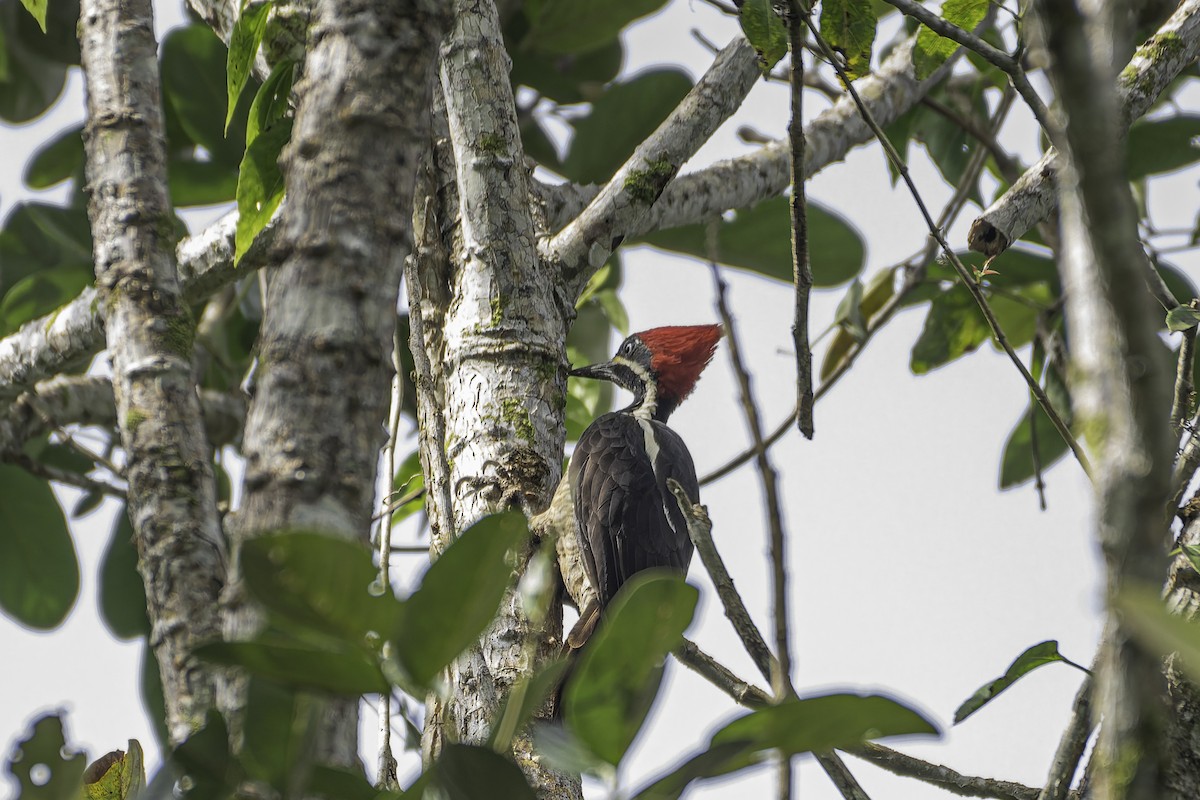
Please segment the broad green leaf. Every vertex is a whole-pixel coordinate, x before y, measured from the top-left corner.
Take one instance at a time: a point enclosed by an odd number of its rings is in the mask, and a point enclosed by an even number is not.
[[[284,796],[303,797],[309,763],[308,754],[312,735],[318,726],[321,706],[310,694],[294,690],[258,676],[251,676],[248,682],[243,722],[244,737],[239,759],[250,777],[263,781],[279,790]]]
[[[289,98],[295,71],[295,62],[286,60],[275,64],[269,76],[256,93],[251,105],[247,122],[246,140],[248,145],[252,143],[262,131],[270,128],[280,121],[286,118],[289,108]]]
[[[313,532],[289,532],[263,535],[246,542],[241,551],[242,570],[247,589],[270,612],[290,622],[330,634],[350,644],[362,645],[372,632],[385,635],[391,631],[401,614],[399,603],[392,594],[391,588],[378,586],[378,571],[368,547],[359,542]]]
[[[540,758],[555,769],[563,772],[594,775],[603,779],[614,775],[615,771],[611,765],[597,757],[586,745],[567,728],[558,724],[538,724],[533,727],[535,748]]]
[[[736,719],[714,734],[709,748],[691,759],[678,769],[657,781],[637,795],[637,800],[676,800],[692,780],[722,775],[755,764],[771,750],[781,750],[786,753],[822,752],[856,745],[866,740],[896,735],[925,734],[937,735],[939,731],[935,725],[918,712],[889,698],[878,695],[837,694],[804,699],[792,698],[779,705],[761,709]]]
[[[67,73],[67,66],[42,53],[44,37],[36,21],[14,3],[0,4],[0,43],[4,44],[3,61],[6,67],[6,79],[0,82],[0,119],[13,123],[23,123],[33,120],[52,106],[62,93]]]
[[[989,298],[989,304],[1003,332],[1013,348],[1019,348],[1029,343],[1035,335],[1039,313],[1052,307],[1056,298],[1052,293],[1051,287],[1043,283],[1031,283],[1023,286],[1003,287],[1007,291],[993,293]],[[993,348],[1002,353],[1002,347],[992,339]]]
[[[550,696],[561,683],[567,672],[570,663],[561,657],[541,665],[534,674],[523,674],[506,697],[493,725],[489,738],[489,746],[505,752],[511,747],[512,739],[544,704]]]
[[[170,748],[168,732],[166,726],[166,709],[160,668],[152,648],[147,643],[143,642],[142,656],[139,673],[139,695],[160,747],[164,752]]]
[[[627,312],[619,294],[615,291],[610,289],[598,291],[594,296],[594,301],[602,310],[605,316],[616,330],[624,336],[629,334],[629,321]]]
[[[46,33],[46,19],[48,4],[48,0],[21,0],[22,4],[37,22],[43,34]]]
[[[34,629],[48,630],[57,627],[71,610],[79,590],[79,567],[75,549],[62,512],[47,482],[15,466],[0,463],[0,604],[0,609],[19,623]]]
[[[211,662],[244,668],[251,673],[288,686],[329,692],[349,696],[371,693],[381,693],[391,690],[377,665],[364,650],[336,644],[333,640],[326,640],[320,645],[303,644],[292,641],[277,641],[272,637],[242,642],[216,642],[200,646],[194,651],[197,656]]]
[[[6,771],[15,778],[19,787],[19,800],[78,800],[81,794],[83,776],[87,763],[84,753],[69,750],[65,738],[62,719],[56,713],[38,718],[25,737],[17,740],[6,760]]]
[[[172,765],[164,768],[165,778],[164,794],[155,794],[152,789],[163,777],[161,772],[151,783],[149,797],[173,796],[172,788],[181,773],[186,775],[191,787],[183,797],[201,800],[213,800],[235,796],[235,790],[245,777],[240,766],[229,750],[229,734],[221,715],[213,708],[207,713],[205,726],[194,733],[173,751],[171,757]]]
[[[862,283],[856,278],[852,282],[846,294],[836,309],[834,323],[847,332],[855,339],[861,341],[866,335],[866,321],[862,306],[864,290]]]
[[[522,146],[526,155],[552,171],[561,172],[561,160],[558,155],[557,149],[537,118],[532,113],[522,114],[519,120],[519,129]]]
[[[239,214],[236,231],[235,260],[240,261],[252,244],[254,239],[270,220],[284,196],[284,179],[277,162],[283,147],[290,138],[292,125],[290,120],[284,120],[261,132],[247,148],[240,168],[236,194]]]
[[[824,0],[820,17],[820,28],[822,35],[834,50],[845,57],[847,74],[852,80],[869,72],[872,48],[876,31],[876,16],[870,0]]]
[[[790,227],[789,198],[779,197],[763,201],[753,208],[736,211],[733,219],[719,222],[717,238],[718,259],[720,263],[758,273],[790,284],[793,279]],[[811,202],[808,206],[808,234],[814,285],[818,287],[836,286],[849,280],[861,272],[865,261],[865,245],[857,230],[837,213]],[[666,250],[684,253],[708,261],[706,225],[693,225],[654,232],[638,240]]]
[[[530,49],[553,54],[581,54],[603,47],[616,38],[622,29],[635,20],[657,11],[667,0],[625,0],[615,3],[610,0],[542,0],[526,11],[530,16],[530,30],[522,44]]]
[[[1186,306],[1179,306],[1167,312],[1166,319],[1166,325],[1169,331],[1174,332],[1181,332],[1196,327],[1200,322],[1200,311]]]
[[[1027,409],[1018,421],[1007,439],[1002,456],[999,479],[999,488],[1003,490],[1015,487],[1034,477],[1033,451],[1033,440],[1029,426],[1029,410]],[[1069,447],[1040,406],[1034,401],[1037,440],[1039,461],[1043,472],[1051,467],[1067,453]],[[1055,372],[1051,372],[1061,391],[1051,392],[1049,385],[1047,393],[1062,418],[1069,424],[1071,419],[1069,400],[1065,386]],[[1055,398],[1056,393],[1063,399]]]
[[[170,161],[168,183],[172,205],[177,208],[182,208],[223,204],[235,199],[238,181],[238,174],[231,169],[220,167],[210,162],[181,158]]]
[[[923,145],[937,169],[947,183],[956,187],[962,183],[973,152],[980,145],[961,126],[944,115],[924,106],[917,106],[911,113],[911,137]],[[940,88],[931,93],[931,97],[960,114],[979,119],[987,119],[988,111],[983,92],[985,85],[983,79],[977,78],[965,86],[958,84],[953,92]],[[969,198],[979,205],[983,205],[976,180],[970,189]]]
[[[788,35],[784,23],[774,11],[771,0],[745,0],[739,6],[738,15],[740,24],[747,40],[757,53],[759,66],[764,74],[768,73],[788,51]]]
[[[63,267],[42,271],[25,277],[7,290],[0,302],[0,333],[7,334],[29,321],[45,315],[74,299],[93,280],[90,272],[73,267]]]
[[[341,800],[390,800],[401,796],[395,793],[378,791],[367,779],[360,768],[347,768],[313,764],[308,784],[309,791],[316,796]]]
[[[1200,135],[1200,115],[1180,115],[1163,119],[1140,119],[1130,127],[1127,148],[1127,171],[1129,180],[1138,180],[1147,176],[1172,172],[1186,167],[1200,160],[1200,149],[1197,145],[1197,139]]]
[[[514,85],[525,85],[559,104],[571,104],[593,100],[601,94],[605,85],[617,77],[623,58],[623,48],[619,39],[615,38],[590,52],[580,54],[556,55],[532,49],[524,49],[515,44],[510,45],[509,50],[513,63],[510,77]],[[528,33],[528,22],[523,14],[515,14],[505,31],[506,40],[514,43],[522,41]]]
[[[477,746],[456,743],[446,745],[431,770],[430,783],[441,791],[437,795],[448,800],[492,800],[499,797],[508,800],[535,800],[536,796],[519,768],[510,760],[490,749]]]
[[[244,2],[230,37],[226,66],[227,92],[227,113],[225,121],[225,129],[227,133],[242,92],[251,74],[272,3],[268,1],[259,3]]]
[[[873,316],[895,295],[895,275],[892,269],[885,269],[874,274],[866,288],[861,290],[857,308],[862,319],[863,332]],[[820,381],[826,381],[841,364],[859,339],[855,332],[839,324],[825,353],[820,370]],[[843,303],[852,299],[852,293],[848,293]]]
[[[513,581],[513,569],[508,558],[509,554],[528,543],[529,533],[525,516],[515,511],[485,517],[463,532],[429,568],[419,586],[405,602],[403,612],[392,636],[394,654],[410,679],[419,686],[429,686],[440,671],[476,640],[494,617],[502,597]]]
[[[216,164],[226,166],[237,164],[245,148],[244,138],[236,127],[231,128],[227,137],[225,122],[227,115],[226,47],[209,27],[202,23],[171,29],[162,43],[162,80],[164,97],[178,115],[179,122],[191,140],[206,149]]]
[[[129,739],[129,751],[114,750],[108,753],[88,766],[83,775],[84,800],[134,800],[143,789],[146,783],[143,751],[139,742],[135,739]]]
[[[691,89],[693,83],[683,72],[673,69],[657,69],[644,72],[629,80],[614,84],[594,101],[590,114],[575,123],[575,133],[568,153],[562,164],[562,174],[569,179],[581,183],[606,182],[628,158],[645,138],[651,134]]]
[[[913,55],[913,62],[918,80],[923,80],[928,77],[946,61],[960,46],[952,40],[943,38],[923,25],[919,31]],[[990,0],[946,0],[942,7],[942,17],[947,21],[967,31],[972,31],[986,16]]]
[[[40,147],[26,164],[23,180],[30,189],[45,189],[63,181],[81,175],[84,163],[84,152],[82,136],[82,124],[65,129]]]
[[[919,734],[938,735],[937,727],[918,712],[890,698],[879,695],[836,694],[822,697],[788,700],[778,705],[759,709],[735,720],[719,730],[711,737],[714,745],[740,741],[750,743],[758,751],[774,749],[790,754],[827,751],[872,739],[896,735]]]
[[[117,512],[100,568],[99,604],[102,619],[111,633],[118,639],[128,639],[150,634],[150,625],[147,615],[143,581],[137,569],[138,555],[134,542],[134,532],[123,504]]]
[[[959,724],[1011,686],[1018,680],[1034,670],[1047,664],[1064,661],[1057,648],[1057,641],[1049,640],[1032,646],[1024,651],[1009,667],[1004,675],[982,686],[969,698],[959,706],[954,715],[954,724]]]
[[[1159,655],[1178,654],[1178,663],[1193,682],[1200,682],[1200,626],[1194,621],[1169,613],[1164,606],[1159,589],[1154,586],[1126,586],[1115,598],[1115,605],[1122,612],[1123,620],[1143,647]]]
[[[20,43],[34,53],[58,65],[75,66],[80,64],[80,55],[77,29],[79,18],[79,0],[30,0],[43,7],[43,19],[38,19],[33,14],[17,13],[13,32]]]
[[[619,763],[640,729],[658,692],[664,658],[680,641],[694,614],[699,592],[676,575],[655,570],[641,572],[628,581],[605,611],[601,624],[584,649],[576,671],[564,690],[565,717],[572,731],[598,757],[615,766]]]
[[[1184,305],[1188,305],[1192,299],[1200,297],[1200,293],[1190,277],[1177,267],[1168,263],[1159,261],[1156,266],[1161,277],[1178,302]]]
[[[23,278],[36,273],[67,268],[83,273],[92,273],[92,244],[89,224],[85,209],[62,207],[38,203],[22,203],[16,205],[5,220],[3,229],[0,233],[0,291],[6,291]]]
[[[934,297],[921,334],[911,351],[910,368],[914,374],[924,374],[974,350],[990,336],[989,328],[973,297],[965,287],[957,285],[951,289],[941,292]]]

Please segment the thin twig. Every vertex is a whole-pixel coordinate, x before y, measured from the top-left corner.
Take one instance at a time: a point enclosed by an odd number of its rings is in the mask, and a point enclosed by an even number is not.
[[[1008,76],[1013,87],[1022,97],[1043,129],[1049,133],[1053,128],[1050,113],[1045,104],[1030,84],[1027,77],[1018,60],[1011,55],[994,47],[976,35],[953,24],[913,0],[884,0],[906,15],[915,18],[938,35],[956,42],[979,55]]]
[[[918,759],[875,743],[868,742],[859,746],[847,748],[847,752],[895,774],[929,783],[953,794],[966,797],[995,798],[999,800],[1038,800],[1039,789],[1014,782],[964,775],[950,768]]]
[[[1171,413],[1171,423],[1176,439],[1182,434],[1184,421],[1190,414],[1194,388],[1193,377],[1196,327],[1183,330],[1178,358],[1176,378]]]
[[[770,682],[776,672],[775,659],[760,631],[753,621],[716,547],[711,534],[711,523],[703,506],[694,506],[680,484],[673,479],[668,479],[667,484],[685,517],[689,534],[703,565],[711,578],[726,615],[742,642],[745,649],[764,678]]]
[[[982,311],[995,340],[1004,350],[1027,383],[1041,406],[1086,473],[1091,478],[1091,468],[1087,456],[1040,386],[1028,371],[1009,342],[987,300],[980,285],[950,247],[931,216],[918,190],[904,161],[873,117],[844,71],[833,57],[831,49],[811,20],[805,19],[806,23],[818,44],[831,60],[838,75],[866,122],[880,142],[890,163],[900,174],[913,197],[932,235],[937,241],[946,257]],[[901,0],[887,0],[899,8]]]
[[[389,418],[389,433],[384,455],[386,485],[390,487],[394,479],[396,467],[396,454],[403,403],[403,366],[401,356],[403,345],[400,325],[398,319],[393,334],[392,364],[394,372],[392,384]],[[392,713],[390,692],[380,696],[379,718],[380,728],[380,741],[378,759],[377,788],[384,790],[398,789],[397,763],[391,744],[391,730]],[[386,508],[389,495],[385,495],[383,503],[385,507],[380,524],[378,547],[380,558],[378,579],[381,591],[391,591],[390,574],[390,560],[392,545],[393,514]],[[384,642],[384,658],[388,656],[389,642]]]
[[[791,197],[790,202],[792,263],[794,286],[794,314],[792,331],[797,371],[797,423],[802,435],[811,440],[814,434],[812,356],[809,340],[809,308],[813,279],[808,249],[808,235],[804,169],[806,144],[804,131],[803,98],[805,79],[802,17],[807,17],[807,9],[802,10],[797,0],[786,0],[783,16],[787,27],[791,67],[790,74],[790,92],[791,114],[788,129],[790,152]]]
[[[1045,785],[1037,800],[1063,800],[1068,797],[1071,783],[1091,733],[1095,726],[1092,716],[1092,702],[1094,690],[1094,678],[1089,674],[1084,680],[1077,693],[1072,707],[1070,720],[1062,735]],[[1092,670],[1098,669],[1099,664],[1095,663]]]
[[[123,470],[103,454],[97,453],[76,441],[72,435],[65,427],[54,420],[52,415],[35,390],[22,396],[34,410],[45,424],[60,436],[65,444],[87,459],[107,469],[115,476],[119,477],[123,476]]]
[[[19,467],[36,476],[55,482],[64,484],[88,491],[118,498],[123,500],[127,500],[127,491],[123,488],[88,476],[51,466],[36,460],[22,453],[9,455],[5,460]]]
[[[1023,171],[1019,162],[1002,147],[993,133],[983,129],[974,118],[960,113],[953,108],[930,96],[926,96],[921,99],[920,103],[952,122],[986,148],[993,158],[1002,177],[1010,184],[1016,181]],[[1015,91],[1008,87],[1006,93]]]
[[[682,643],[674,652],[675,657],[682,663],[706,679],[740,705],[752,708],[764,707],[771,704],[771,696],[757,686],[743,680],[702,650],[693,642],[685,638]]]

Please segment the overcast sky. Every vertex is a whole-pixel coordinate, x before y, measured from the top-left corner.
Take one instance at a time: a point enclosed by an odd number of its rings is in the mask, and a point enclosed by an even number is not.
[[[795,684],[802,695],[835,690],[880,690],[911,703],[944,727],[942,740],[887,743],[958,770],[1036,785],[1043,781],[1082,675],[1061,664],[1046,666],[959,727],[949,726],[955,708],[1029,645],[1056,638],[1065,656],[1090,664],[1101,626],[1100,565],[1091,537],[1090,490],[1076,463],[1065,459],[1047,473],[1049,510],[1041,513],[1031,485],[1000,494],[996,489],[1001,447],[1029,398],[1019,374],[990,347],[918,379],[908,372],[909,350],[920,332],[924,310],[903,312],[873,341],[851,371],[816,408],[816,439],[808,443],[793,431],[770,452],[782,481],[788,533]],[[96,613],[96,569],[110,530],[112,511],[108,504],[74,528],[84,577],[79,603],[63,628],[49,634],[31,633],[0,617],[0,652],[6,654],[0,686],[0,735],[11,741],[42,710],[67,708],[68,735],[94,757],[138,737],[154,765],[159,757],[137,695],[140,644],[113,642]],[[860,148],[810,181],[808,195],[853,220],[867,242],[867,277],[924,246],[923,224],[908,193],[891,187],[879,147]],[[739,334],[767,425],[774,428],[794,404],[790,288],[733,270],[727,272]],[[631,790],[701,747],[712,729],[740,712],[725,696],[685,669],[671,665],[666,690],[621,779]],[[770,624],[767,544],[757,476],[750,465],[701,492],[713,518],[715,538],[755,618],[764,629]],[[624,298],[634,330],[668,324],[716,321],[711,280],[705,264],[643,248],[627,249]],[[672,419],[703,474],[722,464],[749,442],[726,350],[722,348],[693,397]],[[711,62],[711,54],[688,34],[693,27],[721,45],[734,35],[737,24],[703,3],[674,0],[664,12],[634,27],[627,36],[626,74],[666,61],[682,65],[697,78]],[[45,119],[1,133],[10,157],[0,161],[0,213],[32,195],[20,184],[21,167],[38,143],[83,117],[81,81],[76,73],[65,97]],[[784,135],[788,106],[785,86],[760,83],[738,115],[700,152],[691,167],[750,150],[733,133],[743,123],[775,137]],[[745,679],[758,677],[725,619],[707,577],[698,567],[689,577],[701,590],[701,608],[689,635]],[[1147,202],[1161,226],[1191,226],[1200,198],[1195,170],[1154,181]],[[846,762],[872,797],[899,800],[948,797],[927,785],[900,779],[849,757]],[[761,796],[774,780],[770,769],[693,789],[696,798]],[[928,206],[939,209],[952,192],[915,147],[912,170]],[[813,761],[799,762],[800,794],[807,800],[833,800],[839,796]],[[1030,164],[1036,156],[1036,130],[1018,105],[1021,122],[1002,141]],[[828,325],[845,288],[816,292],[813,302],[814,335]],[[156,3],[159,32],[183,19],[176,2]],[[373,766],[376,721],[369,707],[364,712],[364,751]],[[948,237],[959,248],[976,210],[969,207]],[[1200,283],[1197,260],[1180,256],[1174,261]],[[188,214],[193,230],[224,210]],[[825,106],[815,96],[809,104],[813,114]],[[408,557],[412,571],[424,559]]]

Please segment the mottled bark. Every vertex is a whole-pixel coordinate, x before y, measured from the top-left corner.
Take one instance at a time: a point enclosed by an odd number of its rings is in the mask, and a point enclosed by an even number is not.
[[[88,117],[84,135],[97,290],[112,366],[118,424],[128,463],[129,509],[146,592],[151,630],[149,641],[161,666],[168,731],[173,742],[180,742],[201,725],[215,695],[214,674],[189,654],[195,644],[220,636],[217,602],[226,568],[216,506],[215,486],[190,364],[194,324],[183,301],[173,256],[173,217],[167,193],[164,130],[150,0],[83,0],[79,26],[82,60],[86,78]]]
[[[429,76],[445,21],[443,4],[430,0],[400,6],[355,0],[317,2],[291,142],[282,156],[288,198],[281,217],[277,251],[283,261],[270,278],[258,348],[257,386],[248,416],[243,448],[247,460],[244,503],[230,526],[237,542],[279,528],[302,528],[365,542],[369,531],[378,453],[384,443],[396,302],[402,263],[411,243],[409,223],[416,166],[427,143]],[[329,703],[318,742],[319,758],[329,763],[348,764],[357,762],[357,698]],[[260,621],[235,581],[227,595],[229,638],[253,635]],[[237,697],[231,693],[227,706],[236,713]]]
[[[1166,738],[1166,748],[1169,760],[1167,783],[1169,800],[1179,800],[1200,797],[1200,691],[1175,664],[1173,658],[1167,660],[1166,676],[1170,715]],[[1200,575],[1184,553],[1179,553],[1172,562],[1167,586],[1166,601],[1168,610],[1194,622],[1200,617]],[[1180,539],[1180,545],[1200,546],[1200,516],[1191,516],[1184,524]]]

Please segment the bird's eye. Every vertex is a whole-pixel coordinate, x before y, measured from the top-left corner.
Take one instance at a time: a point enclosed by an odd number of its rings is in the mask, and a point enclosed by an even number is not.
[[[632,343],[627,339],[621,346],[619,350],[619,355],[627,355],[631,354],[632,350]]]

